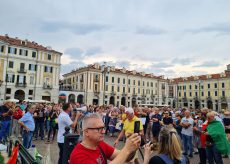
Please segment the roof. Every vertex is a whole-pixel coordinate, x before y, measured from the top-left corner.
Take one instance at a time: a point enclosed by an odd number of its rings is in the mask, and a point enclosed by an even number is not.
[[[174,84],[178,83],[187,82],[193,81],[206,80],[215,79],[230,78],[230,73],[226,71],[225,73],[213,74],[202,75],[198,76],[182,77],[170,79],[171,84],[172,83],[176,83]]]
[[[163,78],[165,77],[163,76],[156,76],[152,74],[146,74],[143,72],[139,72],[132,70],[134,71],[127,70],[124,68],[121,69],[113,67],[115,68],[111,69],[110,68],[110,72],[118,73],[123,74],[136,76],[140,76],[148,78],[153,78],[158,79],[164,81],[162,80],[167,80]],[[78,68],[75,70],[74,70],[71,72],[70,72],[62,75],[65,76],[69,75],[73,73],[73,74],[79,71],[81,71],[85,69],[90,69],[94,70],[101,71],[101,66],[96,64],[93,64],[89,65],[85,67]],[[124,70],[126,71],[123,71]]]
[[[1,40],[11,45],[25,47],[35,49],[42,51],[46,51],[54,53],[58,53],[62,55],[62,53],[51,49],[48,47],[44,47],[43,45],[39,45],[39,44],[33,41],[32,42],[27,40],[22,40],[18,38],[12,38],[7,35],[4,36],[0,35],[0,40]]]

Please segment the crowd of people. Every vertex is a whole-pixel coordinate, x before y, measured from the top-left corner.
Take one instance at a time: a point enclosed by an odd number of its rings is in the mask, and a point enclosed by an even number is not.
[[[144,163],[188,163],[189,158],[193,158],[194,154],[198,154],[200,159],[199,163],[204,164],[208,161],[209,164],[216,163],[223,163],[222,158],[227,158],[230,153],[230,110],[224,110],[218,113],[207,108],[199,109],[186,108],[174,109],[167,107],[158,108],[156,107],[140,107],[137,105],[132,108],[123,106],[115,107],[113,105],[103,106],[92,105],[87,106],[77,103],[53,104],[44,104],[40,103],[32,104],[22,101],[17,104],[6,100],[4,105],[0,106],[0,142],[7,142],[7,137],[11,134],[23,139],[23,144],[26,148],[30,148],[32,140],[43,140],[47,143],[53,143],[56,138],[60,152],[59,155],[59,164],[61,164],[63,152],[65,127],[68,126],[72,128],[72,133],[76,133],[82,136],[82,140],[74,149],[70,157],[70,163],[99,163],[108,163],[105,161],[110,160],[114,163],[124,163],[125,161],[131,163],[140,163],[137,150],[144,148]],[[115,139],[114,145],[110,145],[104,142],[104,134]],[[126,141],[125,145],[121,151],[116,149],[117,145],[122,141]],[[138,132],[135,133],[135,122],[139,122]],[[158,151],[157,155],[152,157],[152,151]]]

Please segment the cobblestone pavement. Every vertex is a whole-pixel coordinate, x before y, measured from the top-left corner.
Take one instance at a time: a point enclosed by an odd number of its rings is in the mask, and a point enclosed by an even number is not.
[[[52,143],[48,144],[44,141],[38,140],[37,141],[33,141],[33,144],[35,144],[40,154],[43,155],[44,159],[43,164],[57,164],[58,158],[59,149],[57,144],[56,140]],[[193,164],[197,164],[199,163],[199,159],[198,155],[194,155],[194,157],[192,158],[190,158],[190,163]],[[116,138],[112,138],[107,136],[105,136],[105,141],[111,145],[113,145],[114,142]],[[124,143],[125,142],[120,141],[119,146],[118,144],[118,149],[121,149],[123,147]],[[228,159],[222,159],[224,160],[224,164],[229,164],[230,162],[230,158]],[[139,158],[141,161],[142,163],[142,159],[139,151]],[[156,153],[155,151],[154,154]]]

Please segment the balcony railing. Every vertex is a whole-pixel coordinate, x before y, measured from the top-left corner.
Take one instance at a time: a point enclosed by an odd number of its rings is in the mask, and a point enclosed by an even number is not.
[[[18,87],[26,87],[27,85],[27,83],[19,83],[17,82],[15,86]]]
[[[27,70],[23,68],[21,68],[16,71],[19,73],[27,73]]]
[[[52,89],[53,88],[52,85],[44,84],[43,85],[43,89]]]

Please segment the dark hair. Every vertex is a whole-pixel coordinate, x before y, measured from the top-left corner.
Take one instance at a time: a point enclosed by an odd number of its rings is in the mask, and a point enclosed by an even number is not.
[[[70,107],[70,103],[64,103],[62,109],[63,107],[64,112],[65,111]]]

